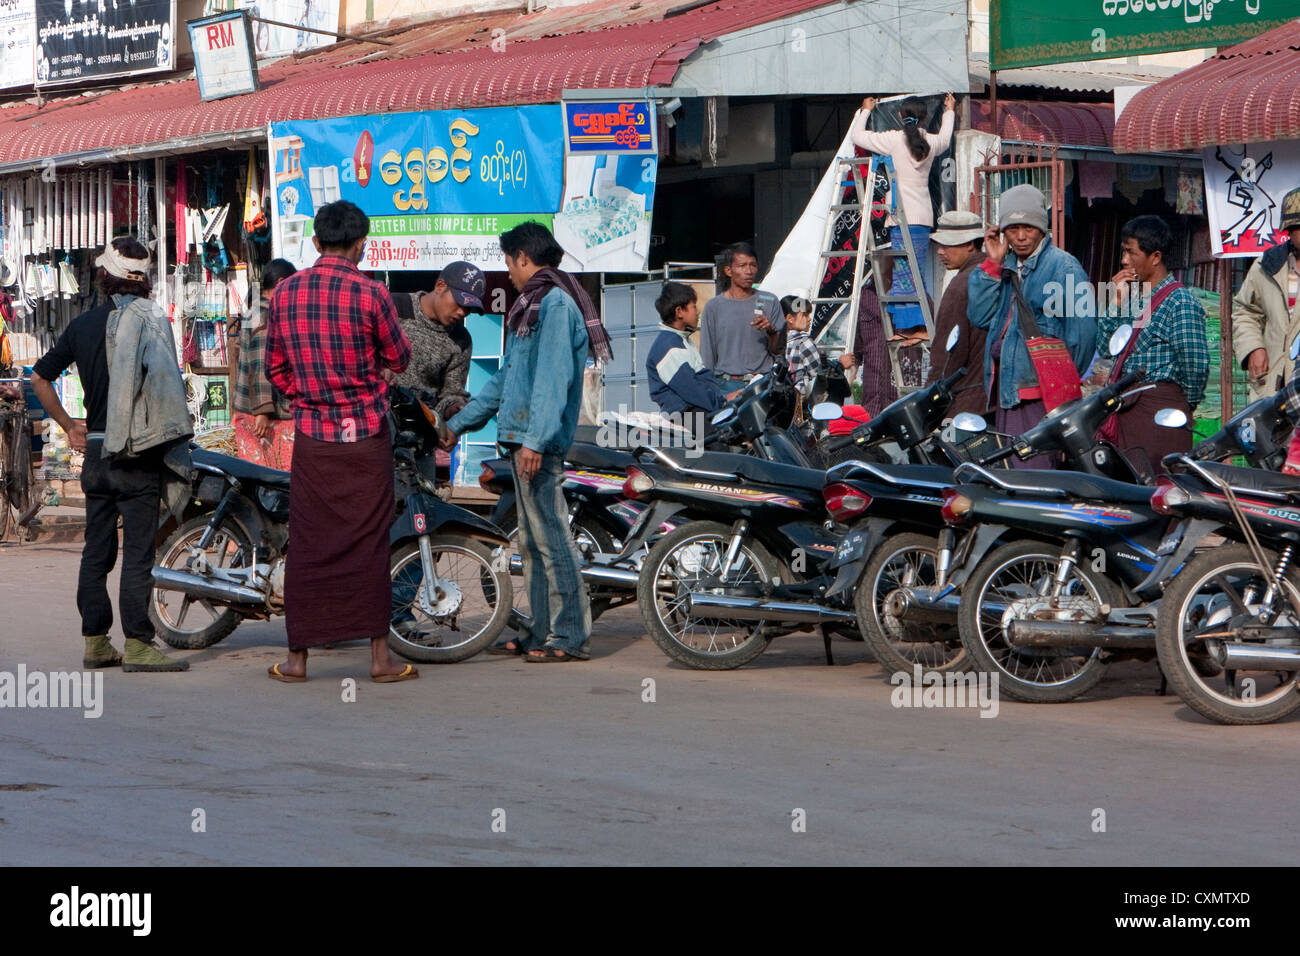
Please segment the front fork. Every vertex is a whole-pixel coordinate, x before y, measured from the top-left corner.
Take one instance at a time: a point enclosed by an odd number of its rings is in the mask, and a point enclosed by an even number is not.
[[[748,530],[748,521],[740,518],[733,526],[732,533],[724,559],[720,575],[720,582],[726,585],[728,575],[736,559],[745,536]]]
[[[443,590],[437,577],[429,534],[419,536],[419,547],[421,558],[425,598],[429,607],[436,607],[443,596]]]

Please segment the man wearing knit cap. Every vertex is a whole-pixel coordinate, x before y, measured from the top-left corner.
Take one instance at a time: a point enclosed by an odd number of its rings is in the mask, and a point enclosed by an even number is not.
[[[998,228],[989,227],[984,236],[985,261],[970,274],[968,316],[973,326],[987,330],[984,383],[991,407],[995,410],[995,427],[998,432],[1017,435],[1036,425],[1046,414],[1039,383],[1015,309],[1013,282],[1018,281],[1043,335],[1063,340],[1080,375],[1087,369],[1095,353],[1096,301],[1086,273],[1077,259],[1052,244],[1046,199],[1041,191],[1025,183],[1002,193]],[[1054,457],[1042,454],[1026,461],[1012,460],[1016,467],[1036,468],[1053,467]]]
[[[1290,234],[1288,239],[1266,251],[1251,267],[1238,293],[1233,299],[1233,346],[1237,361],[1248,372],[1250,402],[1272,395],[1296,374],[1296,363],[1291,359],[1290,345],[1300,332],[1300,269],[1297,265],[1297,257],[1300,252],[1300,187],[1287,193],[1282,202],[1279,230]]]

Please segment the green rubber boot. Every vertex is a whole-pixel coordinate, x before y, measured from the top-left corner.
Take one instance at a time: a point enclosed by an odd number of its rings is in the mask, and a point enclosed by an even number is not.
[[[89,669],[116,666],[121,664],[123,659],[121,654],[117,652],[106,635],[85,636],[85,650],[83,658],[83,667]]]
[[[189,661],[171,659],[162,654],[152,643],[146,643],[136,639],[126,638],[122,668],[123,672],[180,672],[189,670]]]

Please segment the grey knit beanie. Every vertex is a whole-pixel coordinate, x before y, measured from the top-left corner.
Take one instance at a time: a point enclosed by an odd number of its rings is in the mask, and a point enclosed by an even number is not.
[[[999,202],[999,229],[1004,230],[1013,225],[1027,225],[1037,227],[1046,234],[1050,232],[1050,227],[1045,196],[1040,190],[1030,184],[1022,184],[1009,189],[1001,195]]]

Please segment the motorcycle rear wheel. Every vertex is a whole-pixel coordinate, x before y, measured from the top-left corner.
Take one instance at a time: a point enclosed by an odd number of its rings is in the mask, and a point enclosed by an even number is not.
[[[1179,697],[1194,711],[1218,723],[1237,725],[1269,723],[1283,718],[1300,708],[1300,671],[1271,671],[1219,670],[1217,674],[1205,674],[1204,657],[1194,653],[1198,632],[1216,612],[1231,614],[1235,600],[1254,608],[1244,593],[1253,583],[1258,600],[1267,584],[1246,544],[1235,543],[1210,550],[1193,558],[1170,583],[1164,595],[1156,630],[1156,644],[1161,668]],[[1294,594],[1300,594],[1300,570],[1290,567],[1284,576],[1287,587]],[[1285,594],[1279,594],[1276,600],[1283,616],[1294,618],[1295,614]],[[1259,692],[1258,687],[1272,685],[1266,692]],[[1230,595],[1224,588],[1231,588],[1236,594]]]
[[[1072,648],[1016,648],[1008,643],[1001,613],[988,610],[988,604],[1031,597],[1049,583],[1057,569],[1061,555],[1059,546],[1021,540],[997,548],[980,563],[962,589],[958,621],[961,640],[973,665],[980,671],[998,675],[1000,691],[1012,699],[1037,703],[1058,703],[1075,699],[1093,688],[1101,680],[1105,667],[1100,648],[1082,648],[1083,653],[1072,653]],[[1065,586],[1067,596],[1084,599],[1096,605],[1122,606],[1122,591],[1105,577],[1089,570],[1085,563],[1075,563]]]
[[[687,596],[697,593],[723,593],[729,589],[702,587],[701,578],[718,575],[732,534],[731,527],[717,522],[693,521],[678,528],[659,539],[646,558],[637,583],[638,605],[648,633],[663,652],[673,659],[699,670],[735,669],[753,660],[765,650],[769,642],[765,621],[710,621],[688,616],[683,609]],[[777,576],[777,561],[756,541],[749,537],[740,547],[729,583],[733,585],[768,583]]]
[[[182,592],[153,588],[151,594],[148,614],[157,634],[170,646],[179,649],[202,649],[214,645],[234,631],[242,616],[228,608],[220,608],[209,599],[192,597]],[[245,567],[252,559],[252,546],[248,536],[238,524],[228,519],[219,528],[203,554],[211,567],[230,568]],[[204,514],[184,522],[159,549],[156,566],[176,570],[185,570],[190,548],[198,544],[212,515]]]
[[[888,673],[901,671],[911,674],[914,665],[921,664],[924,670],[942,672],[957,669],[967,662],[967,653],[960,641],[955,614],[949,625],[904,622],[887,614],[884,606],[885,598],[897,588],[934,585],[937,539],[918,533],[906,533],[886,538],[870,557],[855,590],[855,608],[863,638],[879,663]]]
[[[446,664],[467,660],[489,647],[500,635],[510,614],[514,592],[509,569],[485,544],[475,539],[436,535],[429,538],[436,575],[457,591],[446,598],[451,609],[442,616],[421,605],[424,576],[418,539],[403,542],[391,553],[392,609],[388,642],[390,649],[405,658],[423,663]]]

